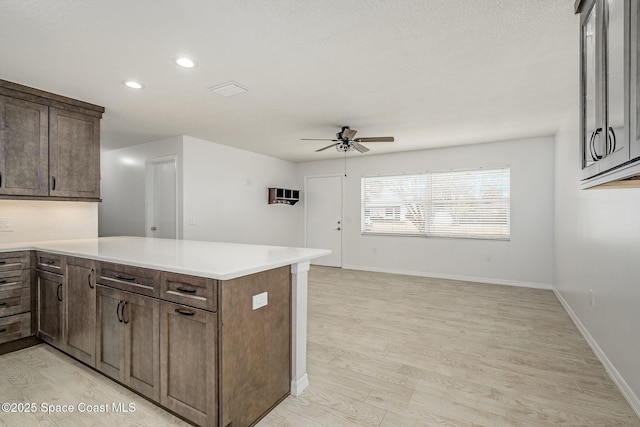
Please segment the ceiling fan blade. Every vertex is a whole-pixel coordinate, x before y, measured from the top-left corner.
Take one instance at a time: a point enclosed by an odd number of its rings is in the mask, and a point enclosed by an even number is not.
[[[337,142],[340,140],[334,139],[315,139],[303,138],[299,140],[317,141],[332,141]]]
[[[351,139],[355,136],[358,131],[356,130],[351,129],[347,128],[344,128],[343,132],[342,130],[342,137],[347,139]]]
[[[314,151],[318,152],[323,151],[330,148],[335,146],[339,144],[340,143],[335,143],[337,144],[332,144],[317,150]]]
[[[354,141],[353,143],[353,147],[358,151],[361,153],[364,153],[369,151],[370,150],[366,147],[357,142]]]
[[[394,142],[394,137],[364,137],[362,138],[358,138],[353,141],[360,142]]]

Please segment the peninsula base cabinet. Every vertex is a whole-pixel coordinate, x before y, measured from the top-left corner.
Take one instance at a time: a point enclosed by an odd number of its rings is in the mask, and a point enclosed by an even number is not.
[[[218,426],[216,366],[217,330],[216,313],[162,301],[161,306],[160,349],[161,361],[161,404],[172,411],[202,426]]]
[[[95,261],[86,259],[67,257],[65,274],[66,282],[63,294],[67,296],[64,300],[64,313],[63,350],[89,366],[95,367],[95,348],[96,290]]]
[[[196,425],[211,427],[245,427],[254,424],[289,394],[291,379],[291,290],[290,266],[286,266],[229,280],[220,281],[205,278],[36,251],[33,258],[36,266],[37,312],[37,337]],[[29,316],[19,319],[18,326],[29,323]],[[0,321],[0,329],[7,328]]]
[[[159,300],[120,290],[97,285],[96,354],[96,369],[156,402],[160,402],[159,371]]]
[[[63,329],[63,287],[64,283],[63,276],[39,270],[36,272],[37,288],[37,336],[44,341],[61,350],[63,343],[62,337]]]

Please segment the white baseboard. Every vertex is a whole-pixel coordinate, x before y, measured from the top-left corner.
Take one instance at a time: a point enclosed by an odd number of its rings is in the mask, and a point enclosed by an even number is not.
[[[556,296],[573,321],[576,326],[601,362],[611,379],[617,386],[638,417],[640,418],[640,400],[626,382],[589,332],[574,312],[562,295],[555,289],[553,289]]]
[[[546,283],[526,282],[492,278],[478,277],[459,275],[455,275],[417,271],[384,268],[364,266],[343,265],[342,268],[346,269],[396,274],[443,279],[464,281],[512,286],[551,290],[553,285]]]
[[[306,372],[301,378],[296,381],[297,380],[293,380],[292,379],[290,392],[292,396],[298,396],[309,386],[309,382],[308,375]]]

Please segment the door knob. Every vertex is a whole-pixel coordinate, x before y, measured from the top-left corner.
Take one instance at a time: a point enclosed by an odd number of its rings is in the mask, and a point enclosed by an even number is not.
[[[158,229],[154,226],[153,225],[150,229],[152,230],[150,231],[155,231]]]
[[[336,230],[340,231],[342,229],[339,227],[334,230]]]

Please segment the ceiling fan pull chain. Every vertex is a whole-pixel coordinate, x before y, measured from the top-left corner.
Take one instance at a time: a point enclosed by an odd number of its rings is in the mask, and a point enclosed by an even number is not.
[[[346,171],[347,166],[346,161],[347,152],[345,150],[344,155],[344,176],[347,177],[347,169]]]

